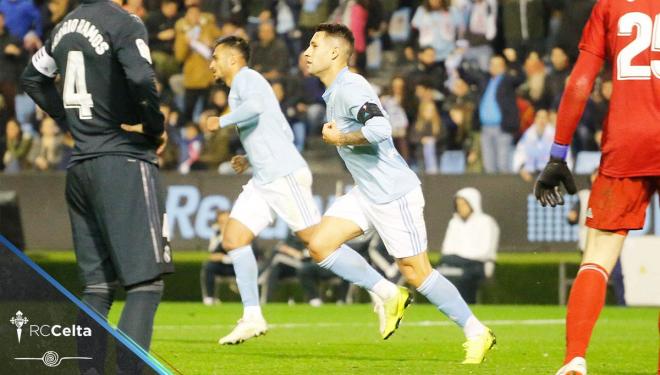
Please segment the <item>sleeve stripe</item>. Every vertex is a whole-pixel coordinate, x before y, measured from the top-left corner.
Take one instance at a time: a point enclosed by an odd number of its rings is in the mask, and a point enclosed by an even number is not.
[[[55,61],[47,52],[44,46],[39,49],[32,57],[32,63],[37,71],[46,76],[50,78],[56,77],[57,70],[57,66]]]

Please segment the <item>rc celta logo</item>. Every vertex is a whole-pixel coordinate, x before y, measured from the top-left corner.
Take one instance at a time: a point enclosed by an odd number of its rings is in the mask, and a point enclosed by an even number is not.
[[[22,330],[22,326],[29,322],[28,318],[25,316],[23,316],[23,314],[20,310],[16,312],[15,316],[10,319],[11,324],[16,326],[17,328],[17,337],[19,344],[21,340]]]
[[[76,324],[64,327],[58,324],[54,325],[50,325],[46,324],[42,325],[37,325],[31,324],[29,327],[29,336],[46,337],[52,336],[57,337],[92,337],[92,328],[80,326]],[[29,322],[28,318],[19,310],[14,317],[9,320],[11,324],[17,327],[17,333],[18,343],[21,343],[22,327]]]

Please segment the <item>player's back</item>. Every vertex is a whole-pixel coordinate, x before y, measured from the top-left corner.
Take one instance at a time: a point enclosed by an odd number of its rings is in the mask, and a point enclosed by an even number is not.
[[[602,143],[603,156],[600,170],[605,174],[615,177],[622,177],[652,175],[660,175],[660,18],[655,19],[660,13],[660,0],[600,0],[595,6],[590,19],[583,33],[580,49],[610,60],[612,64],[612,77],[613,89],[607,118],[604,127]]]
[[[71,162],[107,154],[116,154],[132,156],[149,161],[155,161],[154,140],[140,134],[123,131],[120,124],[135,124],[139,122],[137,106],[142,105],[132,98],[126,74],[118,57],[118,50],[130,42],[139,50],[139,54],[150,63],[150,57],[146,39],[136,37],[144,27],[138,18],[129,14],[114,3],[106,0],[84,0],[80,6],[70,13],[54,29],[45,47],[55,61],[64,82],[62,96],[66,112],[66,118],[76,144]]]

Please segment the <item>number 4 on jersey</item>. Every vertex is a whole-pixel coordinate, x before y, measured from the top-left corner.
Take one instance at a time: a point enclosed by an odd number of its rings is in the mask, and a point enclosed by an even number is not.
[[[67,64],[63,92],[63,100],[65,108],[77,108],[79,111],[79,118],[83,120],[87,119],[92,119],[92,113],[91,109],[94,106],[91,94],[87,92],[85,73],[84,57],[82,51],[70,51],[67,56]]]

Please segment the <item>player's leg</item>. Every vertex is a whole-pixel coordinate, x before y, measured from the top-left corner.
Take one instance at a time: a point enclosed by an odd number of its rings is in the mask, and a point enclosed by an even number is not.
[[[359,200],[359,193],[356,187],[348,193],[337,199],[327,211],[308,246],[312,258],[322,267],[329,270],[346,280],[364,288],[376,295],[387,305],[395,305],[394,311],[390,315],[378,310],[380,321],[380,331],[383,338],[387,339],[396,329],[405,309],[412,300],[407,289],[399,287],[385,278],[379,273],[358,253],[343,243],[348,241],[371,229],[371,225],[364,213]]]
[[[236,326],[230,333],[219,340],[219,344],[238,344],[248,339],[267,333],[267,324],[263,316],[259,302],[258,277],[258,268],[253,249],[251,245],[257,235],[274,220],[274,215],[261,193],[250,180],[243,188],[232,209],[223,237],[222,245],[232,260],[236,281],[244,308],[243,315]]]
[[[168,241],[168,231],[164,213],[165,209],[165,197],[156,165],[128,157],[109,155],[91,160],[89,166],[90,197],[96,217],[111,255],[112,263],[120,282],[127,292],[127,297],[118,326],[128,330],[124,332],[147,351],[150,346],[154,317],[162,295],[163,283],[160,279],[162,275],[173,272],[172,256]],[[133,369],[142,366],[131,353],[118,353],[118,365],[123,369]]]
[[[77,265],[84,284],[81,300],[106,320],[114,297],[114,292],[118,285],[117,278],[100,230],[95,217],[88,203],[85,189],[86,169],[83,162],[69,169],[67,173],[66,184],[66,196],[73,235],[73,239]],[[80,362],[80,373],[103,373],[107,349],[107,333],[99,332],[91,337],[77,336],[78,356],[94,358],[92,360]],[[77,318],[77,324],[84,327],[92,325],[93,318],[81,310]]]
[[[589,228],[586,246],[581,265],[569,295],[566,320],[566,353],[563,366],[557,374],[586,374],[585,356],[593,329],[604,304],[608,277],[620,254],[627,230],[641,228],[644,223],[646,209],[653,190],[648,179],[642,178],[615,178],[599,175],[594,182],[589,201],[589,212],[586,223]]]
[[[419,187],[392,202],[385,204],[369,204],[367,210],[368,216],[373,222],[389,253],[397,259],[397,263],[402,274],[407,280],[414,287],[441,311],[463,329],[467,340],[466,347],[467,351],[466,363],[480,363],[487,352],[494,343],[494,338],[487,328],[476,318],[454,285],[438,272],[432,268],[427,255],[427,236],[423,211],[425,203],[421,187]]]

